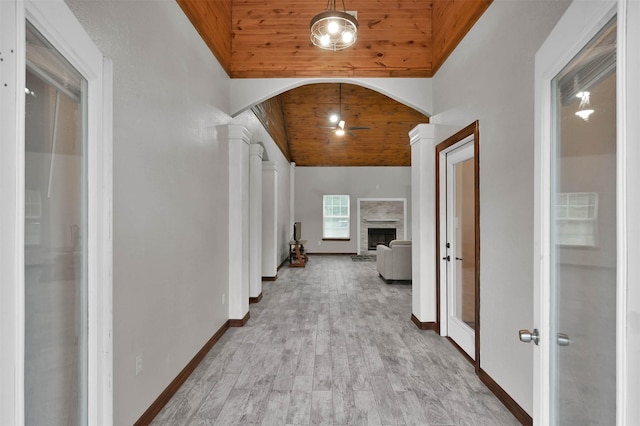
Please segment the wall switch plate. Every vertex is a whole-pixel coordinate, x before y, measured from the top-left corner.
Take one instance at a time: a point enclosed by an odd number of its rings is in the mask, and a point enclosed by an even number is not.
[[[143,368],[143,353],[141,352],[136,356],[135,363],[135,372],[136,376],[140,374],[142,372]]]
[[[221,297],[221,301],[222,305],[225,305],[226,301],[226,293],[222,293]]]

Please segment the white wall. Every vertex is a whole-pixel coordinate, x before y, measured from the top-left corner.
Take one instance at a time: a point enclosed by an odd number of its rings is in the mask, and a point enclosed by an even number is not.
[[[68,4],[104,55],[113,60],[114,84],[113,258],[114,378],[114,424],[122,425],[134,423],[204,344],[228,320],[228,311],[221,306],[221,294],[227,290],[226,265],[222,265],[217,253],[225,249],[226,205],[219,200],[224,192],[214,165],[218,148],[215,126],[229,122],[229,79],[176,3],[172,1],[147,2],[98,0],[94,1],[68,0]],[[143,372],[135,376],[135,356],[143,352]]]
[[[533,359],[531,346],[518,343],[517,332],[519,328],[530,328],[533,324],[533,231],[533,215],[534,89],[534,55],[568,5],[569,1],[525,0],[521,1],[495,0],[434,77],[434,115],[430,123],[454,125],[460,128],[478,119],[480,124],[480,191],[481,273],[481,367],[528,412],[532,413],[532,381]]]
[[[406,226],[407,232],[407,239],[411,239],[411,167],[296,167],[295,186],[295,221],[302,221],[302,238],[307,241],[306,250],[311,253],[357,253],[358,249],[357,218],[357,198],[406,198],[407,220]],[[322,241],[322,215],[323,195],[330,194],[350,195],[351,208],[350,228],[351,240],[346,242],[336,241]]]

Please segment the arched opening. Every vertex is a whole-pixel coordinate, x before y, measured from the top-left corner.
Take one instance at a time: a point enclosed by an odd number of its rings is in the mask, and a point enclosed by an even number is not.
[[[250,108],[265,127],[288,160],[300,166],[409,166],[411,162],[408,132],[417,125],[429,122],[429,117],[421,112],[377,91],[356,84],[333,82],[307,84],[285,91]]]

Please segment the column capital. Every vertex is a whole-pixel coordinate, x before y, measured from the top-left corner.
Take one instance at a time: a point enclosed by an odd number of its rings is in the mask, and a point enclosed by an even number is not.
[[[435,138],[435,134],[436,124],[419,124],[415,127],[409,131],[410,140],[410,144],[412,145],[422,140],[426,140],[433,141]]]
[[[217,126],[217,129],[220,136],[226,137],[229,141],[234,140],[238,140],[243,142],[249,145],[251,138],[251,134],[249,130],[243,125],[239,124],[226,124],[224,125]]]

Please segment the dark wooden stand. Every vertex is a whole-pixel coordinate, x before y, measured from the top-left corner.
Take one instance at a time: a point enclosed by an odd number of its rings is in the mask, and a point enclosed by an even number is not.
[[[308,259],[307,255],[304,252],[304,245],[303,245],[305,241],[293,241],[293,240],[289,242],[290,248],[290,262],[289,267],[300,267],[304,268]],[[296,261],[294,263],[293,259],[295,257]]]

